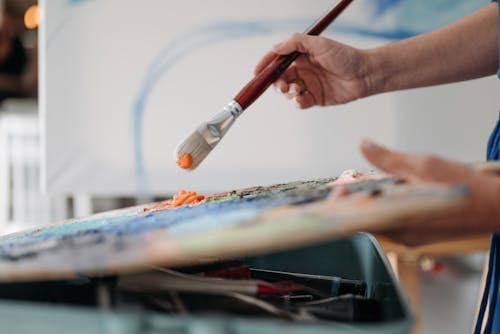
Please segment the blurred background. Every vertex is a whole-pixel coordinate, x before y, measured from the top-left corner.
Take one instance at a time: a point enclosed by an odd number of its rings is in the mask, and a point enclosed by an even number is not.
[[[41,150],[39,134],[38,91],[38,43],[39,7],[36,1],[26,1],[0,1],[0,157],[0,224],[3,233],[31,225],[49,221],[54,217],[63,219],[64,215],[53,214],[52,204],[48,196],[43,195],[40,186],[40,176]]]
[[[302,31],[332,4],[330,0],[309,1],[305,0],[247,1],[82,0],[0,1],[0,233],[4,234],[28,227],[165,198],[183,188],[204,192],[338,175],[345,169],[371,170],[356,149],[361,138],[370,137],[388,146],[406,151],[433,153],[464,162],[484,161],[487,137],[496,120],[500,104],[499,83],[494,77],[451,85],[381,95],[342,106],[299,111],[271,90],[242,116],[224,140],[197,171],[189,174],[178,170],[173,161],[173,152],[177,144],[199,124],[217,113],[250,78],[255,61],[274,44],[293,32]],[[370,48],[431,30],[461,17],[486,4],[489,0],[358,0],[324,35],[361,48]],[[432,259],[432,267],[425,262],[420,273],[422,282],[423,328],[424,333],[468,332],[472,326],[483,261],[483,254]]]

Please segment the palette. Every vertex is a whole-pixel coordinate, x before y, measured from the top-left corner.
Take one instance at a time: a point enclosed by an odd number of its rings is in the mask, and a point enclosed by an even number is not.
[[[464,187],[432,184],[407,185],[390,178],[361,182],[347,185],[350,195],[340,198],[333,198],[329,195],[335,187],[330,184],[335,178],[312,180],[243,189],[209,195],[202,204],[149,212],[143,212],[150,205],[128,208],[54,224],[6,236],[0,237],[0,282],[67,279],[85,276],[92,277],[112,274],[142,271],[153,266],[177,266],[265,253],[318,243],[363,230],[373,231],[419,214],[431,215],[460,205],[468,193]]]

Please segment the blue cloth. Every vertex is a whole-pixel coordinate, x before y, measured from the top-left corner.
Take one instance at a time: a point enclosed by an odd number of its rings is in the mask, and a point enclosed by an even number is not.
[[[497,307],[497,302],[499,293],[500,271],[500,234],[492,234],[490,242],[490,251],[488,267],[488,271],[475,329],[474,334],[481,334],[481,329],[485,315],[488,317],[483,332],[485,334],[500,334],[500,307]],[[487,153],[487,160],[500,160],[500,117],[492,133],[488,142]],[[489,302],[488,314],[485,313],[488,302]]]
[[[499,37],[500,35],[500,4],[499,6]],[[500,78],[500,65],[497,72],[498,77]],[[500,63],[500,51],[499,53],[499,65]],[[498,2],[498,0],[493,0],[493,2]]]
[[[498,296],[500,292],[499,290],[500,278],[500,234],[492,234],[490,244],[490,251],[488,267],[488,271],[486,279],[485,286],[481,302],[475,329],[474,334],[481,334],[481,329],[486,312],[486,307],[489,301],[487,319],[483,333],[486,334],[500,334],[500,307],[497,307]],[[487,161],[500,160],[500,115],[499,119],[489,139],[487,149]],[[500,35],[500,4],[499,6],[499,37]],[[500,65],[497,74],[500,79]],[[499,52],[499,65],[500,63],[500,50]],[[493,0],[495,3],[499,0]]]
[[[474,334],[481,334],[481,329],[486,312],[486,307],[489,301],[487,318],[483,333],[486,334],[500,334],[500,307],[496,307],[499,295],[500,273],[500,234],[492,234],[490,244],[490,251],[488,267],[488,271],[486,279],[485,286],[481,302],[477,321]],[[487,149],[487,160],[500,160],[500,115],[499,119],[489,139]],[[499,6],[499,37],[500,35],[500,4]],[[497,72],[500,79],[500,66]],[[499,65],[500,63],[500,51],[499,53]],[[499,2],[497,0],[492,1]]]

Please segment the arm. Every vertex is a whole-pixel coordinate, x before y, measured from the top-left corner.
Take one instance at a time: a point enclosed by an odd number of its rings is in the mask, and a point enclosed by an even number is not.
[[[498,66],[498,8],[496,3],[492,3],[453,23],[435,31],[404,40],[379,48],[367,51],[368,62],[367,81],[369,95],[384,92],[460,81],[478,78],[496,73]]]
[[[284,55],[297,51],[303,53],[275,84],[278,90],[292,98],[299,108],[307,108],[317,105],[324,106],[344,103],[367,96],[385,92],[440,84],[471,79],[494,74],[498,66],[498,8],[496,3],[492,3],[458,21],[435,31],[370,50],[360,50],[323,37],[296,34],[276,46],[260,60],[255,69],[256,74],[262,71],[277,54]],[[298,94],[300,88],[291,82],[300,77],[307,86],[308,94]]]

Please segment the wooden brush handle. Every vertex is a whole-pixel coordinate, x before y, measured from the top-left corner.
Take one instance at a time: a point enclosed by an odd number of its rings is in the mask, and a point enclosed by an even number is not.
[[[262,95],[273,82],[277,80],[292,63],[299,57],[301,53],[297,51],[284,56],[277,56],[262,72],[257,75],[238,93],[234,99],[242,108],[244,110],[250,106],[256,99]],[[343,11],[353,0],[341,0],[334,6],[322,17],[303,33],[309,35],[318,35],[322,33]]]

